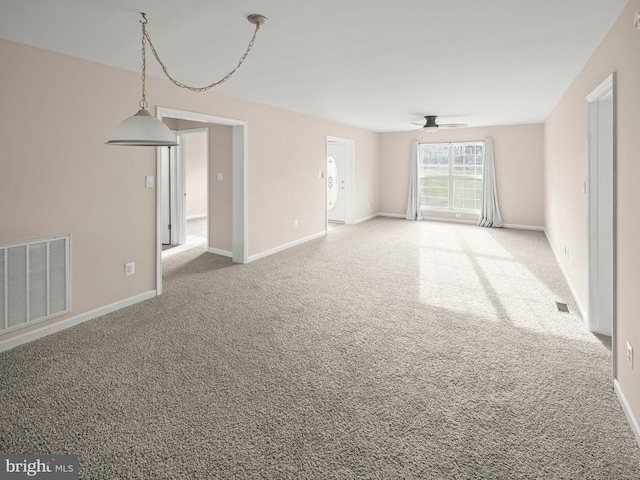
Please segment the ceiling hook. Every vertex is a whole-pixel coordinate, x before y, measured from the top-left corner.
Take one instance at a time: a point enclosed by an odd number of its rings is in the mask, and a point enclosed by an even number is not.
[[[146,25],[148,22],[146,15],[146,13],[142,12],[140,12],[141,17],[142,15],[143,20],[140,20],[140,24],[141,23],[144,25]]]

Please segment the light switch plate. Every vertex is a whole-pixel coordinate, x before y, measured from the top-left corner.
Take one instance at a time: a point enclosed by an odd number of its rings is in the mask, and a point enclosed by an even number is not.
[[[153,188],[155,185],[155,181],[154,176],[150,175],[145,177],[145,184],[146,188]]]
[[[220,171],[217,175],[218,182],[219,181],[223,181],[224,177],[223,173],[221,172]]]

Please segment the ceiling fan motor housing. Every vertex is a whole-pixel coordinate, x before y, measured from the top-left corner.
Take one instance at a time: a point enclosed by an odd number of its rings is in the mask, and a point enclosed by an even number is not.
[[[430,116],[425,116],[426,124],[425,122],[424,128],[431,127],[439,128],[438,127],[438,123],[437,125],[436,120],[437,116],[433,115],[428,115]]]

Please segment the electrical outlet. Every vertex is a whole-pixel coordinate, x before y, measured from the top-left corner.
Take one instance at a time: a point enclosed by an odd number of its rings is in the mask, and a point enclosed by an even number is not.
[[[457,218],[462,218],[462,215],[460,213],[456,213],[455,216]]]
[[[627,360],[632,369],[633,369],[633,348],[629,341],[628,343],[627,341]]]
[[[296,228],[297,229],[299,225],[298,220],[294,220],[294,228]]]
[[[146,188],[153,188],[155,185],[155,181],[154,176],[150,175],[146,176],[145,177],[145,184]]]
[[[125,276],[135,275],[135,262],[125,263],[124,270]]]

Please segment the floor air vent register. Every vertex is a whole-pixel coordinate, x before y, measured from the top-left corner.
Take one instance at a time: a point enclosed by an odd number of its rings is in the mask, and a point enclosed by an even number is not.
[[[21,327],[67,313],[70,309],[69,257],[70,236],[63,236],[4,245],[0,245],[0,333],[4,333]]]

